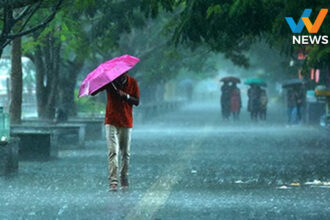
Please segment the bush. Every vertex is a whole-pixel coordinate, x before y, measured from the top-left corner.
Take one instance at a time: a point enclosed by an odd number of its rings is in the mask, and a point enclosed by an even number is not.
[[[105,102],[101,102],[96,98],[98,97],[91,97],[91,96],[79,98],[78,97],[79,90],[75,90],[75,102],[77,106],[77,112],[86,113],[101,114],[105,112]]]

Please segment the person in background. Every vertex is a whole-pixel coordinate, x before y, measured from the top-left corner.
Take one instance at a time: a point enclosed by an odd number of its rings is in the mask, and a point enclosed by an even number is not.
[[[298,123],[297,122],[297,103],[298,95],[297,91],[293,88],[289,88],[287,92],[287,107],[288,123],[289,125]]]
[[[265,89],[261,89],[260,96],[260,103],[259,116],[260,120],[266,120],[267,114],[267,109],[268,99],[267,94]]]
[[[234,121],[239,119],[240,110],[242,105],[241,104],[241,97],[239,88],[237,87],[235,82],[233,82],[230,90],[231,90],[230,108],[230,112],[232,113]]]
[[[139,88],[136,80],[132,77],[128,76],[126,72],[115,80],[99,90],[93,93],[92,96],[103,90],[106,90],[107,96],[107,100],[105,120],[106,136],[108,151],[109,179],[109,191],[116,191],[118,184],[117,172],[118,168],[118,157],[119,149],[121,152],[121,158],[120,181],[122,190],[128,189],[129,185],[128,175],[130,154],[131,136],[131,132],[133,125],[133,117],[132,113],[133,105],[138,106],[139,104]]]
[[[302,123],[304,121],[304,117],[306,101],[306,92],[304,84],[296,88],[297,92],[297,121],[298,123]]]
[[[224,81],[224,83],[221,88],[221,98],[220,103],[221,101],[221,107],[222,117],[224,120],[228,120],[230,115],[230,111],[231,93],[231,88],[228,81]]]
[[[260,86],[256,85],[257,84],[252,84],[250,88],[248,90],[248,110],[250,113],[251,120],[256,121],[257,121],[258,117],[258,113],[260,108],[260,90],[261,92]]]

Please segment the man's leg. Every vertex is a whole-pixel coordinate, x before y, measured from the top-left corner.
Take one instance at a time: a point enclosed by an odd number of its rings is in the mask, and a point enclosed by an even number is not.
[[[293,119],[293,124],[297,124],[298,120],[297,109],[297,107],[294,107],[292,110],[292,119],[293,117],[292,121]]]
[[[120,131],[120,144],[122,160],[121,161],[121,174],[120,172],[121,178],[121,186],[124,187],[128,187],[128,177],[129,165],[130,155],[131,135],[131,128],[121,128]]]
[[[299,105],[296,107],[297,111],[297,119],[296,117],[297,121],[295,122],[299,123],[301,119],[301,110]]]
[[[288,107],[287,111],[288,123],[288,124],[292,124],[292,114],[293,108],[292,107]]]
[[[234,120],[235,121],[239,120],[238,119],[238,112],[233,112]]]
[[[118,166],[118,155],[119,147],[118,132],[118,128],[117,128],[114,126],[107,124],[106,127],[106,136],[108,151],[108,161],[109,177],[109,181],[110,185],[113,184],[118,184],[117,174]]]
[[[301,122],[304,123],[306,122],[306,116],[305,107],[303,104],[301,107]]]

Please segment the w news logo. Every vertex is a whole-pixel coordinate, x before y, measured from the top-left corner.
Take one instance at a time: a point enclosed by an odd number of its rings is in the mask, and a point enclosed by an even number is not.
[[[305,26],[306,26],[307,31],[311,34],[317,34],[328,12],[328,9],[321,9],[313,25],[309,18],[312,12],[312,9],[305,9],[301,17],[298,22],[299,23],[295,23],[294,19],[291,17],[285,17],[286,20],[293,34],[300,34]],[[293,35],[292,40],[293,44],[328,44],[328,36],[326,35]]]

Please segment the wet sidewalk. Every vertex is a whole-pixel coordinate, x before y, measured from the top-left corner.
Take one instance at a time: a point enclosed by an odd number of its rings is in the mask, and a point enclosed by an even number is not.
[[[136,124],[132,135],[131,176],[131,187],[129,191],[108,192],[107,172],[107,151],[105,141],[87,143],[85,150],[71,150],[61,151],[58,159],[44,162],[32,161],[20,161],[19,174],[9,178],[0,178],[0,219],[172,219],[325,219],[330,215],[330,159],[329,134],[315,127],[307,126],[296,126],[288,128],[281,121],[275,120],[250,125],[247,114],[242,115],[240,123],[224,123],[220,118],[218,105],[188,105],[176,114],[167,114],[155,118],[146,124]]]

